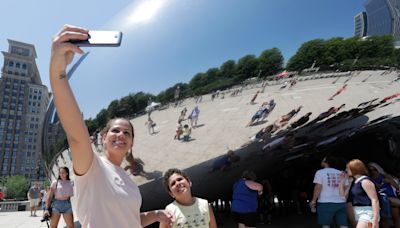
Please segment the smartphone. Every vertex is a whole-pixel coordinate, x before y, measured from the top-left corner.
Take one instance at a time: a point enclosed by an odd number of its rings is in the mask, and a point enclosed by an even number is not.
[[[71,40],[70,42],[80,47],[119,47],[121,43],[122,39],[122,32],[118,31],[98,31],[92,30],[90,31],[89,32],[89,38],[86,40]]]

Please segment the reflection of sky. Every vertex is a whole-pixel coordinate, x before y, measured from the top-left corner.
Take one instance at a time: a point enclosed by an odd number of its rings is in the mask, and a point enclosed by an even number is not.
[[[121,48],[92,48],[89,56],[76,72],[71,82],[85,117],[95,116],[101,108],[105,108],[113,100],[141,90],[156,93],[178,82],[188,82],[192,76],[199,72],[203,72],[212,67],[218,67],[228,59],[237,60],[247,54],[259,55],[263,50],[275,47],[280,48],[286,60],[293,55],[301,43],[316,38],[328,38],[336,36],[349,37],[353,34],[353,16],[362,10],[363,1],[333,0],[326,1],[312,0],[295,1],[283,0],[279,1],[257,0],[250,1],[232,0],[208,1],[170,0],[114,1],[103,5],[93,0],[83,2],[75,0],[68,1],[69,5],[58,5],[48,0],[39,3],[16,0],[12,8],[18,9],[20,19],[15,17],[15,11],[7,10],[2,13],[0,41],[0,50],[7,50],[7,38],[35,44],[37,49],[39,69],[44,83],[48,85],[48,67],[50,38],[64,22],[96,29],[121,29],[124,34]],[[7,18],[16,18],[12,23]]]

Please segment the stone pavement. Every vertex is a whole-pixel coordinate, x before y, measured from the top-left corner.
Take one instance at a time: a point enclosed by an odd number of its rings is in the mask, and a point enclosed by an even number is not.
[[[4,212],[0,213],[0,228],[47,228],[46,224],[40,222],[41,217],[29,217],[29,211],[21,211],[17,212]],[[316,223],[316,219],[315,215],[306,214],[304,215],[291,214],[286,216],[273,216],[272,224],[258,224],[257,227],[260,228],[280,228],[284,227],[297,228],[301,228],[305,227],[310,228],[315,228],[319,227]],[[221,216],[217,217],[218,221],[223,221],[217,227],[236,228],[237,226],[232,220],[229,214],[222,214]],[[67,226],[61,218],[59,223],[58,228],[63,228]],[[40,211],[39,215],[43,214]],[[77,228],[77,226],[74,227]]]
[[[38,217],[31,217],[30,215],[30,211],[18,211],[16,212],[1,212],[0,215],[0,227],[3,228],[47,228],[47,226],[45,222],[42,223],[40,220],[42,219],[43,212],[42,211],[38,211],[37,213]],[[63,219],[64,218],[60,218],[60,222],[59,223],[58,228],[62,228],[67,226],[66,225]],[[77,228],[76,225],[75,228]]]

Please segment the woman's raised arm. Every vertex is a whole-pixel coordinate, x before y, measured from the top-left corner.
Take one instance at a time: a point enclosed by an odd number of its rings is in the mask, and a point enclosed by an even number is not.
[[[70,64],[73,59],[75,53],[83,54],[83,51],[78,47],[69,42],[71,40],[86,40],[88,37],[88,30],[68,25],[64,25],[62,29],[57,33],[52,42],[52,47],[50,65],[50,82],[53,94],[55,105],[57,109],[57,114],[66,133],[68,141],[72,154],[72,160],[75,173],[82,175],[86,173],[92,163],[93,157],[93,153],[89,138],[89,134],[79,108],[69,84],[66,72],[67,65]]]

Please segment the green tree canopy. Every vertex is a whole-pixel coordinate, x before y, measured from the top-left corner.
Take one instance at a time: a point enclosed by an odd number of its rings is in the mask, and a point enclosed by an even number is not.
[[[279,49],[277,48],[271,48],[273,49],[268,49],[262,52],[259,58],[258,59],[259,64],[258,69],[262,71],[262,75],[266,75],[267,76],[276,74],[282,71],[283,67],[284,59]]]
[[[6,186],[7,191],[6,193],[6,197],[9,198],[26,198],[28,189],[29,188],[29,184],[27,180],[24,176],[20,175],[16,175],[18,176],[12,176],[7,179]]]

